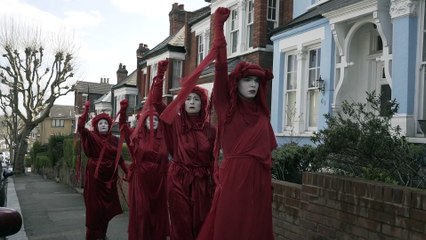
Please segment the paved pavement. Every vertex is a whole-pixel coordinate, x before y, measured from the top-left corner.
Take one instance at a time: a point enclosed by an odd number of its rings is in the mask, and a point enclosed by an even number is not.
[[[25,175],[10,177],[8,181],[7,206],[18,210],[23,217],[23,225],[20,231],[16,234],[7,238],[9,240],[85,240],[85,210],[83,197],[81,193],[75,189],[67,185],[43,178],[39,175],[32,173],[28,173]],[[108,229],[107,236],[110,240],[124,240],[128,238],[127,232],[128,218],[127,211],[125,213],[117,216],[110,221]]]

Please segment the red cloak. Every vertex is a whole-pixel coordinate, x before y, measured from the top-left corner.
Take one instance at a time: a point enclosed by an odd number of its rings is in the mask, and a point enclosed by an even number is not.
[[[256,65],[243,62],[239,63],[228,77],[228,67],[226,55],[226,45],[222,26],[229,14],[229,10],[220,7],[215,13],[215,40],[214,45],[217,49],[217,56],[215,66],[216,71],[213,92],[213,102],[218,118],[218,134],[215,148],[217,153],[222,148],[224,158],[218,170],[219,174],[211,210],[197,239],[233,240],[237,239],[254,240],[268,240],[273,239],[272,220],[271,152],[276,146],[275,136],[269,121],[269,111],[266,105],[266,82],[272,78],[272,74]],[[246,76],[257,76],[260,82],[258,93],[253,101],[243,99],[238,96],[237,81]]]

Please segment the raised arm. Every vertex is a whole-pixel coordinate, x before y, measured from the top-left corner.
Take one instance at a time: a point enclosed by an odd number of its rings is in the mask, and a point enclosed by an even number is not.
[[[227,8],[220,7],[215,11],[214,18],[214,37],[213,48],[217,49],[216,53],[215,72],[215,76],[213,92],[213,102],[215,109],[216,113],[218,114],[219,118],[223,118],[226,111],[228,107],[229,101],[228,73],[228,65],[227,58],[226,41],[224,33],[224,24],[229,16],[230,12]]]
[[[120,107],[119,124],[120,134],[123,134],[125,138],[126,143],[129,143],[130,141],[130,136],[132,131],[129,126],[127,122],[127,116],[126,112],[128,105],[128,101],[127,99],[123,99],[120,103]]]
[[[90,106],[90,102],[89,100],[85,102],[85,106],[84,110],[82,114],[79,118],[77,127],[78,133],[82,134],[85,130],[85,126],[89,111]]]
[[[162,112],[166,107],[166,106],[162,100],[163,80],[166,69],[167,70],[168,66],[168,62],[167,60],[163,60],[158,63],[158,69],[157,74],[154,78],[154,79],[150,94],[149,94],[148,98],[152,98],[147,100],[152,103],[158,113],[161,114]]]

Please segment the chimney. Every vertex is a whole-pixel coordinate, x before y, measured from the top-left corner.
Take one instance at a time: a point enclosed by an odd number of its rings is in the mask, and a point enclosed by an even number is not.
[[[127,77],[128,71],[126,70],[126,66],[121,63],[119,64],[119,68],[116,73],[117,75],[117,84],[119,83]]]
[[[185,25],[186,17],[187,12],[184,9],[184,5],[182,4],[175,3],[172,5],[172,9],[169,13],[170,34],[170,35],[174,35],[176,33]]]
[[[100,79],[100,83],[110,84],[109,83],[109,78],[107,78],[101,77]]]
[[[141,43],[140,42],[139,47],[136,52],[137,53],[137,57],[139,58],[143,57],[144,53],[148,51],[149,51],[148,45],[143,43]]]

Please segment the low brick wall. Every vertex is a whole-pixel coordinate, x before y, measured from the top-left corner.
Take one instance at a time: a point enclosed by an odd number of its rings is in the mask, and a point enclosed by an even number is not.
[[[273,180],[274,193],[273,212],[274,231],[276,239],[289,239],[294,240],[319,239],[323,240],[330,239],[379,239],[394,240],[399,239],[422,240],[426,239],[426,190],[409,188],[376,182],[325,174],[313,173],[304,173],[301,185],[280,181]]]

